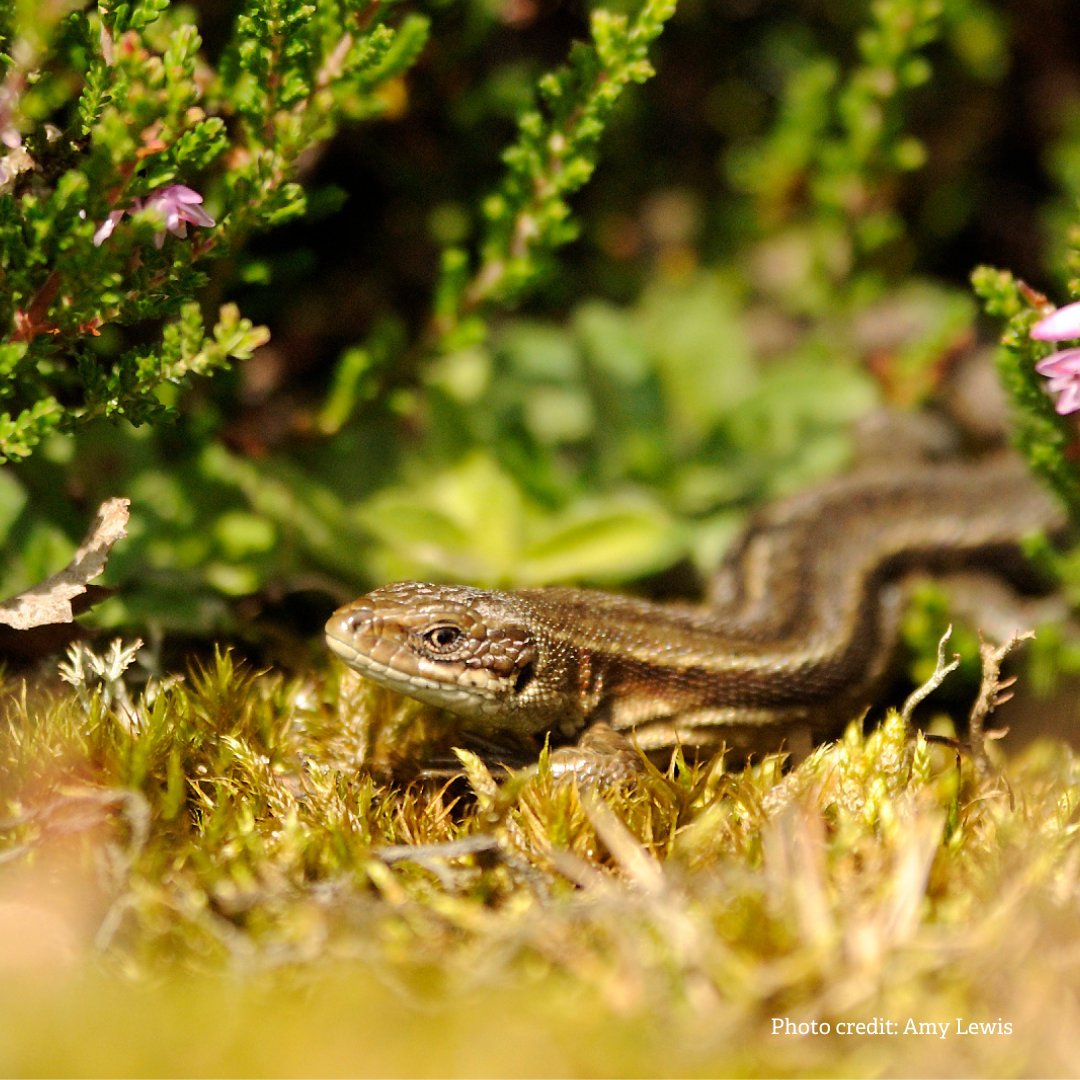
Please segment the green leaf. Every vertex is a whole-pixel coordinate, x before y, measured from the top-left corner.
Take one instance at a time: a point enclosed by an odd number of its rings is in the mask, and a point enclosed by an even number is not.
[[[526,545],[515,577],[520,585],[535,585],[574,582],[612,583],[626,581],[660,569],[670,564],[685,552],[686,537],[666,512],[642,498],[613,497],[603,500],[575,505],[569,511],[546,525],[543,537]]]
[[[0,461],[25,458],[49,434],[59,429],[64,419],[64,409],[55,398],[46,397],[14,416],[7,413],[0,413]]]
[[[526,508],[523,496],[510,477],[487,455],[477,451],[453,468],[438,473],[414,487],[392,488],[378,495],[357,511],[357,519],[394,552],[394,564],[412,563],[415,571],[402,576],[428,576],[433,574],[497,587],[513,581],[520,561],[525,528]]]

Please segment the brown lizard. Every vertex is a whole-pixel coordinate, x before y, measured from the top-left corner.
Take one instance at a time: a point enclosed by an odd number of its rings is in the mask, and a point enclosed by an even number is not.
[[[974,568],[1006,575],[1023,565],[1018,550],[1027,533],[1062,530],[1065,515],[1013,456],[999,455],[975,464],[928,464],[866,469],[764,508],[752,518],[720,570],[707,605],[663,604],[590,590],[560,587],[502,591],[409,582],[383,586],[338,610],[325,626],[329,647],[365,678],[458,715],[476,733],[546,736],[564,743],[601,728],[623,734],[648,753],[688,748],[764,750],[835,730],[869,704],[896,651],[905,588],[915,574],[945,575]]]

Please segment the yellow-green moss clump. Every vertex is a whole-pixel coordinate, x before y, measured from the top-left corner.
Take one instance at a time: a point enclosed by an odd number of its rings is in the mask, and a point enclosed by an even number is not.
[[[648,773],[609,790],[581,790],[540,766],[498,787],[480,760],[467,758],[467,779],[396,786],[358,770],[357,699],[332,678],[293,680],[243,669],[223,654],[213,666],[131,696],[103,690],[28,697],[9,680],[0,730],[0,1002],[5,1018],[0,1071],[10,1074],[619,1074],[1066,1074],[1076,1061],[1078,909],[1080,767],[1068,748],[1043,742],[984,774],[951,748],[911,738],[895,713],[866,737],[857,726],[785,775],[777,757],[728,774],[716,763]]]

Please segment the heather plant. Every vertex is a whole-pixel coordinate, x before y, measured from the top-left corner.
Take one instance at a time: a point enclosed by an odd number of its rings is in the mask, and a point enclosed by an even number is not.
[[[302,156],[346,121],[384,112],[387,89],[406,71],[424,45],[428,24],[420,15],[393,20],[383,4],[245,4],[215,71],[205,64],[198,29],[165,1],[130,4],[6,4],[0,18],[6,60],[2,93],[2,255],[5,287],[0,321],[10,328],[0,361],[5,412],[0,418],[0,456],[24,459],[49,433],[72,430],[98,417],[123,418],[135,424],[160,421],[170,408],[170,388],[249,356],[268,335],[225,303],[208,331],[197,295],[207,285],[209,263],[235,252],[252,234],[303,214],[306,200],[297,179]]]
[[[1060,348],[1047,354],[1045,342],[1072,341],[1080,337],[1080,323],[1075,302],[1055,311],[1049,299],[1006,271],[983,266],[973,273],[973,285],[983,300],[989,314],[1007,320],[998,355],[998,371],[1012,403],[1015,420],[1015,441],[1033,468],[1059,495],[1075,519],[1080,516],[1080,480],[1076,473],[1070,448],[1075,444],[1075,429],[1068,417],[1079,409],[1077,350]],[[1076,292],[1075,284],[1070,282],[1070,292]]]

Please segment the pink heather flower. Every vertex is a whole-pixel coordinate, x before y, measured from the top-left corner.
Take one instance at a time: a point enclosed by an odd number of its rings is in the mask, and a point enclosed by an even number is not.
[[[184,185],[174,184],[155,190],[144,199],[135,198],[129,208],[112,211],[94,234],[93,240],[94,246],[100,246],[113,232],[125,213],[134,213],[145,209],[152,210],[164,217],[166,230],[181,238],[186,237],[186,227],[188,223],[204,227],[213,226],[216,222],[200,207],[204,197],[196,191]],[[154,244],[159,250],[164,244],[165,230],[155,233]]]
[[[125,212],[124,210],[117,210],[109,213],[108,217],[95,232],[93,238],[93,242],[94,246],[100,246],[112,233]]]
[[[182,238],[187,236],[187,223],[208,228],[216,223],[200,205],[203,201],[203,196],[196,191],[184,185],[175,184],[153,191],[143,203],[142,209],[152,210],[164,216],[167,230],[174,235]],[[164,243],[165,232],[160,232],[155,235],[155,246],[160,249]]]
[[[1029,333],[1033,339],[1043,341],[1059,341],[1080,338],[1080,302],[1074,302],[1056,310],[1036,323]]]
[[[1080,410],[1080,347],[1057,351],[1036,364],[1036,371],[1049,379],[1049,390],[1053,393],[1059,395],[1055,403],[1056,412],[1062,416]]]

